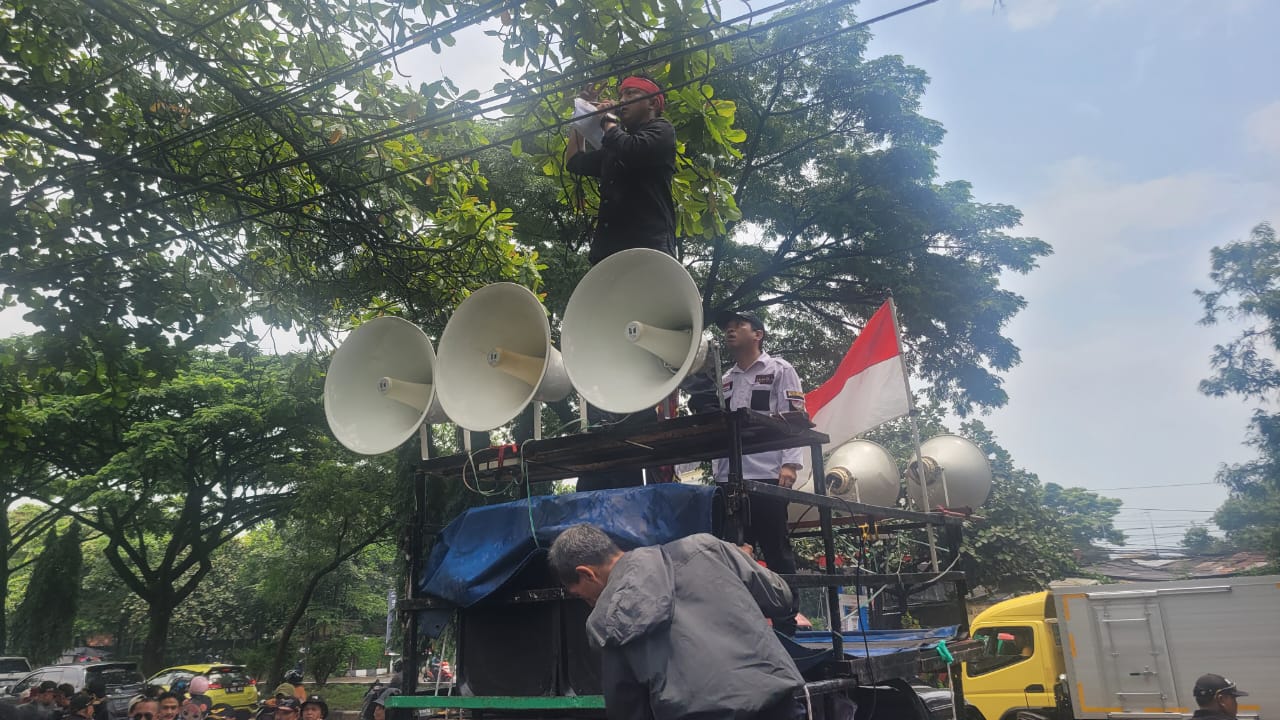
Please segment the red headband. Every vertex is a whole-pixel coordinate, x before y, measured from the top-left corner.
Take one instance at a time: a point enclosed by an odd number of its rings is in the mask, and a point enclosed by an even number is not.
[[[620,91],[628,89],[638,89],[654,97],[652,98],[657,100],[657,108],[659,112],[663,111],[665,107],[665,97],[661,92],[657,84],[646,78],[635,76],[631,76],[623,80],[619,87]]]

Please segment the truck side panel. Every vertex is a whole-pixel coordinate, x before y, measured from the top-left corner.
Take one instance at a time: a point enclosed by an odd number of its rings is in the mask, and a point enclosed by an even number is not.
[[[1258,710],[1267,710],[1271,717],[1280,717],[1280,684],[1275,681],[1275,670],[1280,667],[1280,576],[1102,586],[1082,593],[1080,588],[1055,589],[1055,600],[1064,638],[1069,691],[1077,719],[1086,720],[1139,715],[1190,715],[1197,707],[1191,692],[1196,678],[1208,671],[1226,676],[1251,695],[1240,702],[1241,716],[1267,717]]]

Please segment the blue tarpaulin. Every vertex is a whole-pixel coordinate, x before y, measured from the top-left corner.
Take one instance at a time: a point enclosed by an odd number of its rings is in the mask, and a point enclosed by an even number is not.
[[[623,550],[669,542],[692,534],[712,531],[713,487],[678,484],[661,484],[636,488],[545,496],[471,509],[459,516],[442,531],[432,550],[418,584],[419,591],[466,608],[497,591],[535,557],[541,558],[560,532],[571,525],[585,522],[600,526]]]
[[[960,627],[955,625],[944,627],[908,630],[869,630],[864,633],[856,632],[842,632],[844,655],[850,658],[867,658],[928,649],[936,646],[938,642],[954,638]],[[779,638],[802,672],[828,659],[833,650],[831,633],[823,631],[799,631],[792,639],[779,634]]]

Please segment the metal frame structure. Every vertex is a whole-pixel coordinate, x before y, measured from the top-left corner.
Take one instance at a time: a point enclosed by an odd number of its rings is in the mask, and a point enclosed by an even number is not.
[[[952,553],[958,553],[962,516],[938,512],[920,512],[857,503],[826,495],[822,447],[829,437],[815,431],[804,412],[767,415],[745,409],[680,417],[641,428],[615,429],[526,442],[520,447],[492,448],[424,461],[415,476],[408,556],[410,584],[398,608],[407,615],[402,695],[388,700],[391,708],[437,708],[534,713],[558,710],[571,712],[603,709],[601,696],[476,697],[415,695],[421,661],[418,610],[453,607],[417,594],[416,580],[425,560],[423,517],[427,482],[471,472],[479,480],[501,481],[513,478],[532,484],[573,477],[583,472],[625,467],[666,465],[728,457],[728,482],[722,486],[724,511],[729,520],[740,519],[752,496],[776,498],[817,507],[826,568],[826,574],[783,576],[794,587],[824,587],[830,616],[838,628],[840,613],[839,586],[853,584],[868,588],[954,582],[963,636],[967,636],[966,585],[963,572],[847,575],[836,570],[836,532],[857,531],[858,527],[835,528],[832,512],[846,513],[856,521],[876,523],[880,535],[920,528],[943,527]],[[841,632],[831,632],[834,658],[842,658],[824,665],[821,681],[808,683],[811,696],[847,690],[874,681],[946,668],[938,655],[918,653],[904,657],[846,658]],[[811,493],[743,479],[742,454],[805,446],[811,447],[814,489]],[[514,592],[504,603],[546,602],[567,598],[560,587]],[[956,666],[981,650],[970,640],[947,643]],[[957,708],[964,707],[960,672],[952,672]],[[725,522],[724,534],[736,533],[734,522]]]

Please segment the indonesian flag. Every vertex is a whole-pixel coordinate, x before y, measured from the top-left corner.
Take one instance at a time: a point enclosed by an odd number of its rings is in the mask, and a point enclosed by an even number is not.
[[[839,445],[886,422],[907,415],[911,408],[904,365],[898,340],[894,309],[890,299],[875,313],[851,346],[831,378],[805,396],[807,408],[816,430],[829,435],[831,442],[823,448],[825,454]]]

